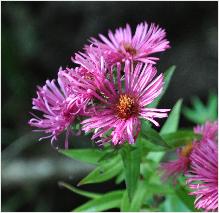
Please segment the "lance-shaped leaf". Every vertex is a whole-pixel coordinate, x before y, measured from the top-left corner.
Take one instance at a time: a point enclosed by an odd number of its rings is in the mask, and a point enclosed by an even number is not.
[[[177,101],[177,102],[172,109],[169,115],[160,132],[161,134],[165,134],[175,132],[178,128],[178,127],[180,116],[182,101],[181,99]]]
[[[76,212],[98,212],[108,210],[114,208],[119,208],[121,203],[121,201],[124,191],[116,191],[108,193],[107,193],[103,195],[99,198],[94,199],[80,206],[73,210]]]
[[[160,147],[155,147],[151,146],[151,152],[148,154],[148,158],[158,163],[162,158],[167,150],[174,150],[179,147],[183,146],[190,143],[194,140],[200,140],[202,135],[196,134],[192,131],[188,130],[180,130],[173,133],[172,133],[161,135],[166,144],[168,144],[168,147],[164,147],[163,149]]]
[[[131,202],[130,209],[130,211],[135,212],[140,211],[142,205],[144,201],[145,196],[147,192],[147,185],[145,185],[144,181],[140,180],[138,182],[137,188],[135,192],[134,196]]]
[[[188,208],[175,193],[173,194],[169,194],[165,196],[165,200],[160,206],[160,207],[159,211],[164,212],[189,212],[192,210],[188,209]]]
[[[124,144],[121,150],[120,150],[123,162],[125,178],[126,186],[128,193],[129,199],[132,200],[133,196],[137,186],[137,182],[140,174],[140,165],[141,153],[139,149],[140,148],[134,148],[130,145],[128,144],[126,145]]]
[[[123,212],[129,212],[130,210],[130,200],[129,199],[127,190],[126,190],[123,195],[121,202],[120,211]]]
[[[195,123],[202,124],[206,122],[208,120],[213,121],[217,119],[217,106],[218,100],[217,102],[217,97],[214,93],[210,93],[209,96],[207,105],[204,104],[198,97],[194,97],[192,98],[192,102],[193,108],[184,107],[183,109],[183,113],[186,118],[194,122]]]
[[[147,143],[147,140],[156,145],[162,146],[165,147],[169,147],[169,146],[165,141],[159,134],[156,130],[152,129],[149,125],[147,125],[143,119],[142,121],[142,127],[141,134],[143,142],[144,144],[144,139]]]
[[[105,181],[110,179],[115,176],[121,171],[122,165],[122,161],[120,155],[117,155],[111,159],[105,160],[90,173],[84,178],[80,181],[78,185],[80,185],[92,183],[97,183]]]
[[[144,140],[143,143],[143,148],[142,146],[143,152],[145,149],[145,153],[149,151],[157,152],[164,151],[168,150],[168,148],[164,146],[161,146],[157,144],[153,143],[150,141],[146,139],[142,139]]]
[[[162,185],[162,186],[158,184],[155,184],[151,183],[147,185],[148,195],[149,193],[154,194],[156,193],[157,194],[161,194],[165,195],[168,194],[172,194],[174,193],[174,189],[172,187],[171,189],[169,185]]]
[[[60,150],[58,151],[66,156],[76,160],[82,161],[88,163],[94,164],[98,164],[98,160],[102,157],[103,157],[105,153],[104,152],[97,149],[70,149],[66,150]]]
[[[218,99],[217,95],[213,94],[215,93],[210,93],[209,96],[207,105],[208,111],[210,115],[209,116],[210,119],[209,120],[213,121],[217,119],[218,109],[217,111],[218,105]]]
[[[75,187],[67,183],[63,182],[59,182],[58,185],[66,188],[73,192],[86,197],[93,199],[98,198],[102,196],[102,194],[95,193],[82,190]]]
[[[177,102],[174,106],[169,114],[169,115],[160,132],[160,134],[171,133],[175,132],[178,128],[180,116],[182,101],[181,99],[177,101]],[[166,148],[153,144],[149,142],[145,142],[145,148],[147,148],[153,151],[160,152],[158,153],[151,153],[149,154],[153,155],[153,159],[157,162],[158,162],[162,159],[165,154]]]
[[[177,195],[187,208],[191,210],[189,211],[195,212],[193,211],[197,211],[194,206],[195,198],[192,196],[187,194],[189,194],[189,191],[185,189],[185,188],[181,186],[177,186],[175,190],[176,195]]]
[[[115,180],[115,182],[116,184],[120,184],[124,179],[125,177],[123,169],[123,167],[117,176]]]
[[[162,93],[150,104],[148,106],[149,108],[153,108],[157,106],[159,103],[159,102],[166,91],[168,87],[174,72],[176,67],[173,65],[164,72],[164,85]]]
[[[201,135],[197,134],[190,130],[179,130],[179,131],[172,133],[162,135],[162,137],[171,148],[175,148],[186,145],[186,144],[190,143],[194,140],[199,140],[201,139]]]

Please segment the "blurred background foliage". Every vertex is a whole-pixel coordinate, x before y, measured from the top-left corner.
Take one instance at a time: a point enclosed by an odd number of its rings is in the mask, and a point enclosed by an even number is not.
[[[172,63],[177,67],[169,88],[161,103],[163,107],[171,107],[179,98],[183,98],[185,105],[191,107],[190,112],[185,108],[184,113],[187,117],[191,116],[192,105],[190,101],[192,96],[198,96],[206,106],[209,92],[217,93],[218,45],[218,35],[217,22],[218,12],[217,2],[1,2],[2,16],[2,32],[1,36],[2,54],[2,112],[2,129],[1,133],[2,149],[2,211],[68,211],[80,205],[87,199],[62,188],[57,184],[60,180],[70,182],[73,186],[94,167],[89,164],[83,164],[78,161],[73,161],[63,156],[50,146],[49,141],[37,142],[40,134],[32,133],[26,122],[30,119],[31,103],[31,98],[35,96],[36,85],[43,85],[46,79],[56,78],[57,69],[61,66],[65,67],[72,64],[70,60],[71,55],[81,49],[90,36],[96,36],[100,33],[106,34],[108,30],[130,23],[133,28],[141,21],[155,22],[166,29],[172,48],[164,53],[160,54],[160,62],[158,62],[158,72],[165,71]],[[113,181],[109,181],[104,184],[81,186],[82,189],[98,192],[106,192],[116,188],[119,189],[124,187],[124,182],[116,186]],[[79,148],[94,146],[86,136],[72,137],[71,147]],[[185,116],[181,118],[181,127],[187,127],[195,125],[187,121]],[[62,138],[56,145],[62,144]]]

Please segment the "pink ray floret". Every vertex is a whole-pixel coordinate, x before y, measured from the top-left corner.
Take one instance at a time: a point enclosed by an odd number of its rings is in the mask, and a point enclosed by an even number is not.
[[[218,126],[218,122],[217,121],[213,122],[211,122],[207,121],[204,125],[199,125],[194,128],[194,132],[198,134],[201,134],[202,135],[202,139],[205,140],[209,139],[210,140],[216,141],[217,139]]]
[[[87,46],[86,51],[85,53],[81,52],[76,53],[74,57],[71,57],[71,59],[74,63],[79,65],[82,68],[86,70],[88,71],[86,72],[93,73],[94,75],[101,74],[105,74],[106,70],[107,72],[106,62],[104,59],[103,54],[100,48],[93,48],[93,45],[89,45],[91,46]]]
[[[83,66],[79,66],[81,67],[77,67],[74,69],[72,68],[60,69],[58,73],[59,78],[62,79],[63,84],[65,88],[70,90],[76,95],[82,98],[86,103],[91,104],[94,98],[100,98],[102,97],[95,92],[90,92],[92,91],[96,91],[101,89],[102,82],[104,81],[105,77],[105,72],[102,71],[100,67],[95,69],[87,69]],[[104,68],[102,69],[105,69],[105,65]]]
[[[164,163],[161,163],[160,168],[159,168],[162,174],[162,179],[163,181],[167,181],[170,177],[176,184],[176,180],[180,174],[183,174],[187,172],[189,165],[190,161],[189,156],[194,145],[194,143],[190,143],[185,146],[177,149],[177,157],[179,157],[175,160]]]
[[[34,118],[33,118],[28,122],[31,126],[39,128],[39,130],[34,130],[44,132],[50,135],[40,138],[40,140],[46,138],[51,138],[51,142],[57,140],[57,136],[61,134],[62,132],[66,130],[66,137],[65,146],[67,149],[68,143],[68,135],[71,131],[70,126],[78,114],[82,113],[82,110],[85,104],[84,100],[81,98],[79,98],[73,94],[65,88],[61,79],[58,79],[58,83],[59,87],[55,84],[55,80],[49,81],[48,79],[43,87],[38,87],[37,94],[37,98],[33,98],[33,109],[39,111],[43,113],[42,117],[39,117],[33,114]]]
[[[187,183],[191,190],[193,191],[189,194],[196,196],[195,205],[196,209],[203,209],[206,211],[216,211],[218,208],[218,147],[217,142],[208,139],[207,141],[203,141],[196,146],[193,150],[190,156],[191,163],[190,167],[191,167],[187,175]]]
[[[118,62],[125,61],[126,59],[136,61],[147,63],[151,63],[155,64],[155,62],[159,58],[150,56],[153,54],[164,51],[169,48],[170,48],[169,43],[166,39],[166,34],[165,30],[154,24],[153,23],[150,25],[145,22],[137,25],[136,31],[133,35],[129,24],[127,24],[125,28],[119,28],[115,30],[115,33],[109,30],[108,38],[101,34],[99,34],[100,40],[94,39],[96,38],[91,38],[91,43],[96,47],[100,48],[103,52],[104,57],[109,64],[112,64]]]
[[[121,144],[127,141],[131,144],[135,143],[135,140],[141,128],[140,118],[146,119],[157,126],[160,124],[154,119],[167,117],[167,113],[170,109],[165,109],[147,108],[146,106],[152,102],[162,91],[163,85],[163,75],[161,74],[153,80],[157,70],[150,64],[146,65],[139,63],[134,67],[128,60],[125,62],[124,71],[119,63],[117,63],[116,68],[116,78],[113,74],[113,72],[109,72],[109,79],[105,78],[106,79],[100,82],[99,92],[90,88],[89,93],[96,97],[99,102],[98,106],[93,106],[90,110],[94,112],[92,116],[82,122],[82,129],[86,132],[94,130],[94,133],[92,139],[97,140],[100,144],[112,141],[113,145]],[[124,88],[121,86],[124,82]]]
[[[203,135],[200,141],[194,141],[188,144],[183,147],[177,149],[177,152],[178,158],[175,160],[161,164],[160,169],[163,174],[162,173],[162,178],[165,182],[169,177],[175,181],[180,174],[186,174],[190,166],[191,162],[190,156],[193,149],[201,143],[206,143],[207,140],[212,140],[216,141],[217,137],[218,122],[207,122],[203,125],[195,126],[194,131],[195,133]]]

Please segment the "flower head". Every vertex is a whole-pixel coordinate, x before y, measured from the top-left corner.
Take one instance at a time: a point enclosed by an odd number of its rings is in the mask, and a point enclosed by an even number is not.
[[[146,23],[140,23],[137,27],[134,36],[128,23],[125,28],[119,28],[115,30],[115,35],[110,30],[108,34],[109,39],[101,34],[99,36],[100,40],[94,39],[96,38],[91,38],[91,41],[94,46],[100,48],[103,52],[104,57],[109,64],[115,64],[113,63],[124,61],[128,59],[129,60],[137,61],[146,63],[150,63],[154,64],[158,58],[149,56],[154,53],[165,51],[169,47],[169,41],[165,40],[166,35],[165,31],[154,24],[149,25],[145,22]]]
[[[60,69],[58,73],[59,78],[62,79],[63,84],[65,88],[70,90],[76,95],[80,97],[85,100],[88,104],[92,103],[95,98],[101,98],[101,94],[99,93],[102,83],[103,82],[105,78],[105,74],[98,69],[94,70],[88,70],[86,69],[82,66],[78,67],[77,66],[74,70],[73,68]]]
[[[164,163],[161,164],[160,169],[163,174],[162,173],[162,178],[163,180],[167,180],[169,178],[173,178],[174,182],[180,174],[186,174],[190,168],[191,160],[190,156],[193,150],[197,145],[198,147],[200,143],[204,143],[205,144],[207,140],[212,140],[216,141],[217,135],[217,129],[218,127],[217,122],[206,122],[204,125],[200,126],[196,126],[194,129],[194,133],[200,134],[203,136],[202,137],[200,141],[194,141],[176,150],[177,152],[178,157],[176,160]]]
[[[193,191],[189,194],[196,196],[195,207],[198,209],[202,208],[206,211],[213,211],[218,209],[218,147],[216,141],[208,140],[198,144],[193,150],[190,156],[191,163],[189,172],[187,174],[187,183],[191,190]]]
[[[81,52],[76,53],[75,56],[76,57],[71,57],[71,59],[74,63],[79,65],[81,69],[82,68],[86,70],[86,71],[95,75],[104,75],[107,70],[106,67],[106,62],[103,57],[103,53],[102,53],[100,48],[94,48],[93,45],[89,45],[91,46],[87,46],[86,51],[85,53]]]
[[[121,64],[117,63],[116,70],[116,75],[113,75],[113,71],[109,72],[109,79],[106,78],[100,82],[99,92],[98,93],[102,95],[97,95],[97,91],[91,89],[88,91],[97,98],[98,104],[90,108],[94,112],[92,116],[82,122],[82,128],[86,133],[94,129],[94,134],[92,139],[101,139],[97,142],[103,143],[112,141],[113,145],[121,144],[127,141],[131,144],[133,144],[141,128],[140,117],[149,120],[157,126],[159,125],[155,118],[162,118],[167,117],[167,113],[170,109],[163,109],[147,108],[146,106],[149,104],[161,93],[163,84],[163,75],[161,74],[153,80],[157,70],[151,65],[143,65],[142,63],[138,63],[135,67],[128,61],[126,61],[124,69],[124,77],[122,74]],[[122,84],[124,84],[124,88],[122,88]]]
[[[177,151],[178,159],[168,162],[160,164],[160,169],[162,172],[162,180],[165,181],[169,179],[167,178],[172,178],[174,182],[175,182],[179,175],[183,173],[187,172],[189,165],[190,161],[189,157],[192,150],[194,146],[194,143],[190,143],[181,148],[178,148]]]
[[[204,125],[199,125],[194,128],[194,132],[198,134],[201,134],[202,135],[202,139],[205,140],[211,140],[216,141],[217,139],[218,123],[217,121],[213,122],[211,122],[207,121]]]
[[[45,137],[40,138],[40,140],[46,138],[51,138],[51,142],[57,140],[57,136],[66,130],[66,137],[65,146],[67,149],[68,143],[68,135],[71,130],[70,127],[76,116],[83,113],[85,102],[83,98],[80,98],[68,90],[68,88],[64,87],[62,80],[59,77],[58,81],[59,87],[55,84],[55,80],[49,81],[48,79],[43,87],[38,87],[37,98],[33,98],[33,109],[41,112],[44,114],[41,118],[33,114],[34,118],[29,121],[29,124],[34,127],[40,128],[40,130],[34,130],[44,132],[49,135]]]
[[[99,91],[102,83],[99,82],[103,82],[107,75],[108,67],[102,55],[100,50],[95,48],[95,49],[90,45],[86,53],[81,53],[83,52],[76,53],[74,59],[72,56],[72,61],[80,66],[73,69],[73,68],[60,69],[58,74],[59,78],[63,81],[64,85],[72,90],[76,94],[82,97],[88,101],[86,102],[93,101],[94,97],[98,96],[100,98],[98,94],[98,92],[94,94],[93,92],[91,95],[91,90],[95,91]]]

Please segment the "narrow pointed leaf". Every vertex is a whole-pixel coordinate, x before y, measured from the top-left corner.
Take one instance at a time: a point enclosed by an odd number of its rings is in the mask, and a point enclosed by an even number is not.
[[[196,97],[192,98],[192,108],[184,107],[183,108],[183,113],[186,118],[192,121],[197,124],[202,124],[206,122],[207,120],[209,121],[213,121],[217,119],[217,96],[211,93],[210,92],[207,105],[204,105],[198,97]]]
[[[180,200],[176,194],[170,194],[172,195],[167,195],[165,198],[165,200],[163,204],[161,204],[160,209],[159,211],[164,212],[190,212],[191,210]]]
[[[139,180],[138,185],[133,198],[131,202],[130,211],[135,212],[141,211],[140,210],[142,205],[146,194],[147,192],[147,188],[144,183],[143,181],[140,181]]]
[[[119,208],[120,206],[122,197],[124,192],[122,191],[115,191],[103,195],[99,198],[94,199],[82,205],[75,209],[73,210],[76,212],[99,212],[107,210],[114,208]]]
[[[143,145],[142,149],[149,152],[150,151],[157,152],[164,151],[168,150],[168,148],[164,146],[163,146],[153,143],[150,141],[146,139],[142,139],[143,141]]]
[[[117,184],[120,184],[124,179],[125,177],[123,169],[122,169],[118,175],[117,176],[115,180],[116,185]]]
[[[58,185],[61,186],[62,186],[68,189],[73,192],[78,194],[92,199],[101,197],[102,195],[97,193],[89,192],[79,189],[67,183],[63,182],[59,182]]]
[[[185,117],[190,120],[194,122],[195,123],[199,124],[203,124],[204,123],[204,119],[203,115],[198,115],[200,114],[195,111],[193,110],[195,109],[191,109],[187,107],[183,107],[183,111],[182,111]]]
[[[97,183],[105,181],[110,179],[115,176],[121,171],[122,165],[122,161],[120,156],[119,155],[109,160],[107,160],[103,162],[98,166],[90,173],[84,178],[80,181],[78,185],[80,185],[92,183]]]
[[[218,103],[218,99],[216,95],[212,93],[209,95],[208,103],[207,108],[208,106],[209,117],[211,121],[217,120],[217,113]]]
[[[202,102],[199,97],[194,97],[193,96],[192,101],[194,108],[197,112],[201,112],[205,110],[205,107],[203,103]]]
[[[182,99],[178,100],[177,102],[172,109],[169,115],[160,132],[161,134],[165,134],[175,132],[178,128],[179,121],[180,117],[181,108],[182,104]]]
[[[135,190],[137,186],[137,182],[140,174],[140,162],[141,154],[139,149],[131,147],[132,146],[128,144],[126,147],[125,144],[121,150],[121,154],[123,162],[125,177],[126,186],[128,193],[129,199],[132,200]]]
[[[104,154],[105,153],[97,149],[69,149],[67,150],[60,150],[59,152],[65,155],[66,156],[76,160],[82,161],[88,163],[94,164],[98,164],[98,160],[102,157],[103,157]]]
[[[197,134],[190,130],[179,130],[179,131],[172,133],[162,135],[162,137],[171,148],[175,148],[186,145],[186,144],[190,143],[194,140],[199,140],[201,139],[201,135]]]
[[[121,202],[121,204],[120,211],[123,212],[129,212],[130,210],[130,200],[129,199],[127,190],[126,190],[123,195]]]
[[[155,194],[155,193],[157,194],[161,194],[165,195],[168,194],[172,194],[174,193],[174,189],[169,187],[168,185],[162,185],[162,188],[161,185],[157,184],[153,184],[149,183],[147,187],[148,193]]]
[[[167,143],[165,141],[159,134],[156,130],[152,129],[151,127],[146,124],[145,126],[144,121],[142,121],[142,128],[141,133],[143,142],[144,142],[144,138],[145,139],[156,145],[162,146],[165,147],[169,147]]]
[[[191,210],[189,211],[193,211],[191,212],[197,211],[194,206],[194,204],[195,198],[192,196],[187,194],[190,193],[184,188],[182,186],[178,186],[175,191],[176,194],[179,198],[184,204],[184,206],[185,204],[187,208]]]

